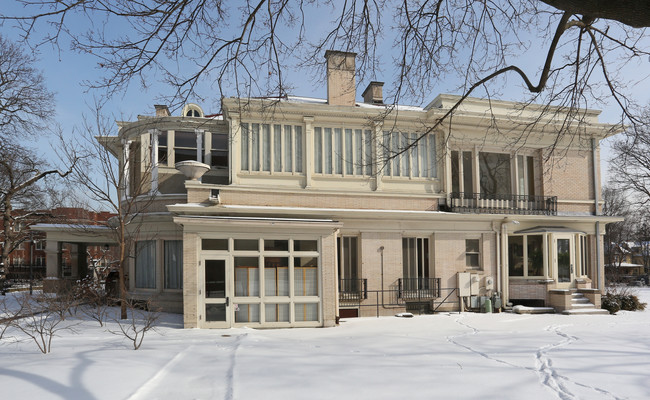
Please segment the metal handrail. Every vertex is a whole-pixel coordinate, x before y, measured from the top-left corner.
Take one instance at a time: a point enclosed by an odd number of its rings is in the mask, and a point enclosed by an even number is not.
[[[339,280],[339,300],[344,301],[352,300],[357,301],[361,299],[368,299],[367,286],[367,279],[353,279],[343,278]]]

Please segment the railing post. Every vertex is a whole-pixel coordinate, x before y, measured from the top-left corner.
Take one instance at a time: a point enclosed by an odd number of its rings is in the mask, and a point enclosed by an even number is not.
[[[363,287],[364,299],[368,299],[367,286],[367,279],[363,279]]]

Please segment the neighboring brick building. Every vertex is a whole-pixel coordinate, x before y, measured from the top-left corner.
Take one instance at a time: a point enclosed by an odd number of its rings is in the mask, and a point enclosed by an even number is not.
[[[467,98],[454,115],[450,133],[447,123],[432,132],[426,130],[458,100],[458,96],[440,95],[426,107],[384,106],[381,83],[372,82],[364,93],[364,103],[356,102],[354,53],[327,52],[328,98],[222,99],[223,116],[205,116],[199,105],[187,104],[181,116],[171,116],[166,106],[156,106],[156,116],[118,123],[119,134],[104,141],[118,157],[135,195],[135,182],[147,181],[146,190],[155,195],[138,226],[129,277],[132,297],[156,297],[167,309],[184,313],[185,327],[271,326],[333,326],[338,315],[386,315],[409,309],[458,309],[460,296],[500,294],[504,300],[520,304],[554,305],[559,311],[570,307],[571,293],[580,290],[598,307],[604,280],[602,235],[606,224],[619,219],[600,215],[599,141],[614,133],[612,126],[598,123],[596,111],[580,110],[587,124],[579,133],[556,141],[565,128],[560,109],[536,122],[535,109],[517,113],[517,103]],[[398,154],[418,137],[417,144]],[[560,149],[549,157],[548,148]],[[516,141],[525,131],[526,141]]]

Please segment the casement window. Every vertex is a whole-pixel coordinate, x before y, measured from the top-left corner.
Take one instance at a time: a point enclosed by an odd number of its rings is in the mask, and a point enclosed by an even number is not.
[[[211,133],[211,137],[210,164],[212,167],[223,168],[227,168],[228,166],[229,147],[228,144],[228,134],[216,133]]]
[[[465,239],[465,253],[466,267],[470,269],[481,269],[480,256],[480,239]]]
[[[44,240],[37,240],[35,243],[35,249],[38,250],[45,250],[46,246],[46,241]]]
[[[422,281],[422,280],[430,277],[429,264],[429,238],[402,238],[403,266],[403,277],[405,281]],[[405,289],[409,290],[409,288],[405,284]]]
[[[314,172],[320,174],[352,175],[365,176],[372,175],[372,139],[371,130],[344,128],[314,127]]]
[[[521,155],[514,156],[509,153],[483,152],[474,153],[470,151],[451,151],[451,174],[452,192],[465,193],[465,197],[471,198],[472,194],[477,193],[474,186],[476,182],[482,198],[486,199],[493,198],[501,199],[515,194],[533,196],[535,195],[535,164],[534,157]],[[475,168],[478,164],[478,177],[475,176]],[[477,183],[474,179],[479,178]]]
[[[182,289],[182,276],[183,254],[182,240],[164,240],[164,289]]]
[[[509,275],[515,277],[544,277],[544,244],[543,235],[510,235],[508,238],[508,253]]]
[[[138,288],[154,289],[156,286],[156,240],[149,240],[145,241],[136,241],[135,268],[135,287]]]
[[[423,136],[417,133],[408,133],[393,131],[384,131],[384,156],[388,162],[384,171],[384,175],[395,177],[422,178],[435,178],[437,174],[436,162],[437,164],[435,135],[429,134]]]
[[[247,123],[241,123],[241,170],[252,172],[299,173],[303,171],[303,131],[302,126],[273,124]]]

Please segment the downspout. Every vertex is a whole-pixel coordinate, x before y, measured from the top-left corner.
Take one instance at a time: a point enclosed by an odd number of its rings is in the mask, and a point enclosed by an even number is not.
[[[501,224],[501,238],[500,242],[501,252],[501,268],[503,268],[502,279],[502,290],[501,294],[502,298],[502,304],[507,304],[509,301],[509,292],[508,277],[507,272],[505,267],[507,263],[506,263],[505,259],[506,251],[507,229],[507,225],[510,221],[505,220]]]
[[[598,173],[596,150],[598,146],[597,138],[592,138],[592,157],[593,179],[594,190],[595,214],[596,216],[600,215],[599,204],[599,181],[600,177]],[[599,289],[604,289],[604,283],[602,279],[601,272],[602,261],[601,256],[600,227],[600,221],[597,221],[595,226],[596,232],[596,266],[597,264],[596,273],[596,287]]]
[[[496,239],[497,247],[496,245],[497,275],[496,281],[497,283],[497,291],[503,295],[501,291],[501,268],[502,264],[501,259],[501,238],[499,229],[496,226],[496,221],[492,221],[492,229],[496,235]]]

